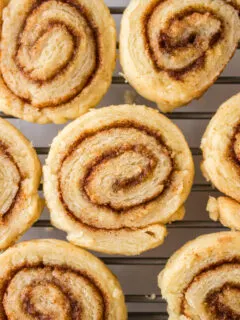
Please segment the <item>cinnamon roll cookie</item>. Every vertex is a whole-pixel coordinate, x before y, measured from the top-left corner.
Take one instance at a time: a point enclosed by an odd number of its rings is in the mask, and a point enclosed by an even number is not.
[[[111,82],[116,56],[116,33],[114,21],[103,0],[11,0],[5,2],[5,9],[0,5],[0,13],[3,17],[1,32],[0,83],[0,110],[4,112],[31,122],[46,123],[51,122],[62,123],[70,119],[74,119],[84,113],[90,108],[96,106],[106,92]]]
[[[192,100],[199,97],[213,84],[233,55],[240,38],[240,22],[239,18],[240,6],[240,0],[151,0],[147,1],[139,0],[131,0],[130,4],[123,16],[121,28],[120,43],[120,55],[121,63],[126,78],[139,94],[152,101],[156,102],[162,111],[167,112],[186,104]]]
[[[116,254],[134,255],[155,247],[162,243],[166,234],[165,224],[183,218],[184,212],[183,206],[192,186],[194,170],[191,152],[180,130],[169,120],[155,110],[142,106],[121,105],[123,106],[113,106],[90,112],[70,124],[54,139],[44,170],[44,190],[46,201],[51,213],[51,218],[53,225],[67,232],[69,241],[77,245],[98,251]]]
[[[41,176],[41,166],[35,151],[30,143],[19,131],[6,121],[0,118],[0,250],[5,249],[17,240],[39,217],[43,207],[43,202],[38,195],[38,188]]]
[[[208,203],[207,209],[210,213],[210,217],[214,220],[220,220],[224,225],[234,229],[240,230],[240,93],[223,104],[219,109],[216,114],[210,122],[203,137],[201,146],[203,153],[202,171],[207,180],[212,182],[215,187],[223,193],[228,196],[215,199],[211,197]]]
[[[202,236],[188,243],[184,246],[171,257],[166,266],[159,276],[159,285],[161,289],[163,297],[167,300],[168,304],[169,320],[212,320],[221,319],[232,320],[240,318],[240,308],[239,304],[240,292],[240,232],[222,232]]]
[[[70,244],[61,241],[53,240],[37,240],[19,244],[9,249],[0,256],[0,320],[15,320],[19,319],[38,320],[48,319],[63,320],[69,319],[96,320],[126,320],[127,318],[123,294],[120,286],[117,280],[102,262],[91,254]]]

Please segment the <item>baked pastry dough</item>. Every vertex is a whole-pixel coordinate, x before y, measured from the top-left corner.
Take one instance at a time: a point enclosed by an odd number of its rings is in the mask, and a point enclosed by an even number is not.
[[[54,226],[67,232],[69,241],[77,245],[98,251],[110,253],[131,255],[140,253],[157,246],[162,243],[166,234],[164,224],[176,220],[182,219],[184,214],[183,205],[190,191],[192,185],[194,169],[190,150],[180,130],[169,120],[155,110],[141,106],[121,105],[123,106],[113,106],[90,112],[70,124],[54,139],[44,170],[44,190],[46,201],[51,213],[51,219]]]
[[[231,228],[240,230],[240,93],[223,104],[219,109],[209,124],[207,129],[203,137],[201,146],[203,153],[202,171],[207,180],[210,180],[220,191],[229,197],[221,197],[218,199],[210,198],[207,209],[210,213],[210,217],[215,221],[220,220],[222,224]]]
[[[225,0],[150,0],[146,1],[140,0],[131,0],[130,4],[123,16],[121,27],[120,42],[120,60],[126,78],[139,94],[152,101],[156,102],[162,111],[169,112],[176,108],[186,104],[192,100],[199,97],[211,86],[227,64],[234,53],[240,38],[240,22],[238,14],[240,10],[240,0],[229,1]]]
[[[123,294],[120,286],[117,280],[102,262],[91,254],[70,244],[61,241],[53,240],[37,240],[19,244],[8,250],[0,256],[0,319],[3,320],[9,319],[14,320],[19,319],[38,320],[49,319],[64,320],[71,319],[94,320],[100,319],[107,320],[126,320],[127,318]]]
[[[240,315],[239,299],[240,295],[239,287],[240,281],[240,232],[222,232],[202,236],[188,243],[184,246],[171,257],[165,268],[159,276],[159,285],[161,289],[163,297],[167,300],[168,304],[169,320],[192,320],[239,319]]]
[[[70,119],[74,119],[84,113],[90,108],[96,106],[106,92],[111,82],[116,58],[116,34],[115,23],[103,0],[46,0],[42,1],[32,0],[10,0],[8,5],[3,12],[3,21],[1,33],[0,82],[0,110],[4,112],[31,122],[46,123],[50,122],[62,123]],[[3,2],[0,6],[0,17],[2,13]],[[4,1],[6,6],[8,1]]]
[[[13,243],[38,219],[43,207],[43,202],[38,195],[38,188],[41,176],[41,166],[35,151],[30,143],[19,131],[6,121],[0,118],[0,250],[5,249]]]

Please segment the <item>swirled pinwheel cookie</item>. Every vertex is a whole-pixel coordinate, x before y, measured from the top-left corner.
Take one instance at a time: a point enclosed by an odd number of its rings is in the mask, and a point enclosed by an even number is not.
[[[126,78],[139,94],[152,101],[156,102],[162,111],[169,112],[176,108],[184,105],[199,97],[213,84],[233,55],[240,39],[240,22],[239,18],[240,6],[240,0],[157,0],[132,0],[124,13],[121,26],[120,43],[120,60]]]
[[[109,253],[132,255],[137,254],[157,246],[162,243],[166,234],[165,224],[172,221],[182,219],[184,214],[183,206],[192,186],[194,170],[191,152],[180,130],[168,119],[155,110],[142,106],[121,105],[108,107],[90,112],[71,123],[54,139],[44,170],[44,190],[46,201],[51,213],[51,218],[53,225],[67,232],[69,241],[77,245],[98,251]]]
[[[116,58],[116,34],[115,23],[103,0],[46,0],[42,1],[34,0],[11,0],[0,4],[0,13],[3,17],[1,32],[0,83],[0,110],[4,112],[28,121],[40,123],[62,123],[70,119],[74,119],[86,112],[90,108],[96,106],[106,92],[111,82]]]
[[[207,180],[211,182],[215,187],[228,197],[219,197],[218,199],[210,198],[208,204],[207,209],[210,213],[210,217],[214,220],[220,220],[224,225],[234,229],[240,230],[240,93],[227,101],[219,108],[216,114],[210,122],[203,137],[201,146],[203,153],[202,171]]]
[[[212,234],[202,236],[188,243],[184,246],[171,257],[166,266],[159,276],[159,284],[163,297],[167,300],[169,316],[169,320],[218,320],[222,319],[231,320],[236,320],[240,318],[240,307],[239,303],[240,293],[240,233],[231,231]]]
[[[63,320],[71,319],[92,320],[126,320],[127,318],[123,294],[120,286],[116,278],[101,261],[86,251],[65,242],[54,240],[37,240],[35,241],[23,242],[9,249],[0,256],[0,320],[42,320],[46,319]]]
[[[29,141],[14,127],[6,121],[0,118],[0,251],[8,247],[18,239],[39,217],[43,207],[43,202],[38,195],[38,191],[41,175],[41,166],[35,151]]]

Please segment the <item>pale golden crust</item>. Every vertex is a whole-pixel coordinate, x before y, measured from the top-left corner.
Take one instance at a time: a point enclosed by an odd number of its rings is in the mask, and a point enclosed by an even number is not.
[[[69,125],[54,139],[44,170],[44,191],[48,206],[50,210],[52,223],[57,227],[66,231],[71,242],[89,248],[110,253],[127,254],[138,254],[162,243],[166,233],[164,224],[178,219],[182,219],[184,215],[183,205],[190,191],[193,179],[194,171],[191,153],[183,136],[177,127],[169,120],[154,110],[141,106],[121,105],[123,106],[113,106],[90,112]]]
[[[18,239],[39,217],[43,207],[43,202],[38,195],[38,191],[41,175],[41,166],[35,151],[30,143],[19,131],[6,121],[0,118],[0,249],[4,249],[8,247]]]
[[[212,84],[223,70],[235,51],[240,37],[240,23],[238,15],[240,8],[240,1],[206,0],[166,0],[162,1],[158,0],[145,1],[141,0],[132,0],[123,16],[121,27],[120,42],[120,60],[126,78],[137,91],[146,98],[157,103],[162,111],[167,112],[188,103],[192,100],[201,96]]]
[[[240,284],[240,275],[239,271],[240,259],[240,232],[222,232],[202,236],[188,243],[179,250],[171,257],[166,266],[159,276],[159,285],[161,289],[163,297],[167,300],[168,304],[169,320],[200,320],[229,319],[238,319],[240,312],[239,306]]]
[[[240,142],[239,128],[240,122],[240,93],[230,99],[221,106],[209,124],[205,133],[202,139],[201,147],[203,152],[203,161],[201,167],[203,173],[207,180],[212,182],[215,187],[231,198],[220,197],[217,201],[210,199],[207,210],[210,212],[210,216],[215,220],[220,220],[224,225],[234,229],[240,229],[240,220],[236,217],[238,216],[237,212],[240,208],[240,168],[239,164],[240,156],[239,150]]]
[[[0,256],[1,271],[0,269],[0,319],[3,320],[9,319],[13,320],[20,319],[55,319],[62,320],[73,319],[94,320],[102,319],[107,320],[127,320],[126,309],[123,292],[116,278],[102,262],[91,254],[86,251],[65,242],[56,240],[39,240],[35,241],[24,242],[9,249]]]
[[[219,221],[225,226],[233,230],[240,230],[240,204],[236,201],[230,198],[226,197],[220,197],[216,199],[217,198],[210,197],[207,206],[207,210],[209,213],[211,219],[215,221]]]
[[[0,109],[4,112],[31,122],[46,123],[50,122],[62,123],[70,119],[74,119],[83,114],[90,108],[96,106],[106,92],[111,82],[113,71],[115,67],[116,53],[116,34],[115,23],[103,0],[79,0],[61,1],[51,0],[40,2],[33,0],[11,0],[3,12],[3,19],[1,43]]]

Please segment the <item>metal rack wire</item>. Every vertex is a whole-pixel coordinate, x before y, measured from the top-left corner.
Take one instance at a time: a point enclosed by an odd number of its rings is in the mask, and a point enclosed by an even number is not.
[[[164,267],[168,258],[169,257],[143,257],[134,257],[130,258],[122,257],[113,257],[101,258],[107,265],[118,266],[155,266]],[[168,229],[191,229],[195,228],[216,229],[222,229],[223,227],[218,223],[211,221],[199,220],[197,221],[181,221],[168,225]],[[167,115],[170,119],[191,120],[207,120],[211,119],[215,112],[184,112],[174,112],[171,114]],[[137,312],[129,312],[129,320],[164,320],[168,318],[167,314],[164,312],[149,312],[145,313]],[[144,295],[126,295],[126,303],[133,303],[156,304],[163,304],[164,302],[160,295],[157,296],[152,299]],[[217,85],[228,84],[240,84],[240,77],[228,76],[221,76],[216,82]],[[209,192],[213,191],[212,186],[206,183],[194,184],[191,192]],[[34,224],[33,228],[47,228],[52,226],[49,220],[40,220]],[[118,85],[127,85],[124,78],[120,76],[114,76],[112,83]],[[49,151],[49,147],[36,147],[36,150],[39,156],[47,155]],[[111,14],[122,14],[125,8],[123,7],[110,7]],[[201,156],[201,150],[198,148],[191,148],[192,154],[195,156]],[[14,119],[16,118],[0,113],[1,118]],[[40,191],[42,190],[42,186],[40,186]],[[240,45],[238,47],[240,50]]]

